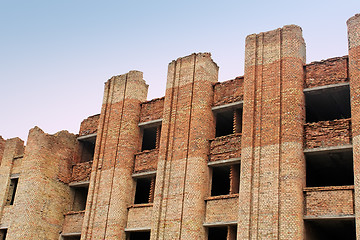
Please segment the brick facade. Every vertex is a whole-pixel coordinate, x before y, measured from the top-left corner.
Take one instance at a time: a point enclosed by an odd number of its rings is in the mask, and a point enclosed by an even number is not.
[[[23,141],[17,138],[7,140],[0,138],[0,240],[6,233],[6,239],[120,239],[124,240],[141,239],[204,239],[232,240],[239,239],[321,239],[322,234],[344,234],[344,239],[353,239],[360,235],[360,78],[360,14],[348,19],[349,55],[305,64],[305,44],[300,26],[290,25],[263,33],[249,35],[246,39],[244,76],[218,83],[218,67],[209,53],[194,53],[169,63],[165,97],[146,101],[148,87],[140,70],[113,77],[106,82],[101,112],[82,121],[78,135],[62,131],[53,135],[46,134],[38,127],[31,129],[25,147]],[[311,105],[313,100],[326,102]]]

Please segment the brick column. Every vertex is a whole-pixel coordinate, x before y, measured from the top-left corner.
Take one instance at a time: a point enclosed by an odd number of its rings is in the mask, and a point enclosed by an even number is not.
[[[250,35],[246,39],[244,89],[244,98],[240,187],[239,202],[239,216],[238,239],[303,239],[303,188],[305,180],[305,168],[302,143],[303,137],[304,107],[303,84],[303,65],[305,61],[305,45],[300,27],[291,25],[268,32]]]
[[[105,86],[103,103],[99,123],[93,165],[90,180],[89,192],[84,220],[82,229],[82,235],[81,239],[121,239],[125,240],[125,231],[127,216],[127,208],[132,202],[134,183],[132,176],[134,160],[134,154],[139,150],[139,129],[138,125],[140,110],[140,103],[146,100],[148,87],[143,79],[143,72],[135,71],[130,71],[129,73],[113,77],[106,82]]]
[[[351,106],[352,139],[353,145],[354,176],[355,194],[355,206],[356,224],[356,228],[357,238],[360,237],[360,173],[360,14],[356,14],[347,21],[348,30],[349,56],[349,70],[350,84]]]
[[[217,82],[218,68],[208,53],[199,53],[177,59],[169,64],[161,135],[153,211],[153,224],[151,234],[151,239],[205,239],[205,230],[203,226],[205,211],[205,198],[208,194],[209,190],[208,168],[207,164],[209,147],[209,139],[214,136],[214,122],[211,107],[213,95],[212,84]]]

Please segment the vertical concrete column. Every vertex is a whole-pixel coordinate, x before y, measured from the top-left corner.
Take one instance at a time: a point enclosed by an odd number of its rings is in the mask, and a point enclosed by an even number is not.
[[[355,198],[356,231],[357,238],[360,238],[360,14],[356,14],[347,21],[348,32],[349,54],[349,75],[350,79],[351,111],[352,134],[353,150],[354,172]]]
[[[75,135],[64,131],[59,132],[53,135],[46,134],[40,128],[36,127],[30,130],[22,164],[22,171],[20,175],[14,204],[12,211],[12,219],[6,239],[58,239],[63,226],[64,218],[64,214],[70,210],[71,204],[71,198],[70,189],[68,185],[71,177],[71,170],[73,158],[77,144]]]
[[[209,139],[214,136],[214,121],[211,107],[213,96],[212,84],[218,81],[218,67],[213,61],[209,53],[199,53],[177,59],[169,64],[161,135],[153,211],[153,224],[151,234],[151,239],[205,239],[205,230],[203,226],[205,211],[205,198],[208,194],[209,184],[208,168],[207,164],[209,147]]]
[[[127,208],[132,202],[134,181],[131,176],[133,171],[134,155],[138,150],[140,132],[138,126],[140,110],[140,103],[146,100],[148,87],[143,79],[143,72],[135,71],[130,71],[129,73],[113,77],[105,83],[104,98],[100,117],[92,171],[90,181],[89,192],[82,231],[82,239],[125,239],[125,231],[127,216]]]
[[[305,46],[300,26],[292,25],[264,33],[249,35],[246,39],[244,89],[244,100],[242,142],[241,170],[240,185],[238,239],[303,239],[303,190],[305,175],[304,159],[302,146],[304,113],[303,78],[303,65],[305,61]]]

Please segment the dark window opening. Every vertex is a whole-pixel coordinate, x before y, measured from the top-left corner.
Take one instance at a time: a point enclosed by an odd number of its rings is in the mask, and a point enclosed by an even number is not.
[[[18,178],[14,178],[10,179],[9,189],[8,192],[8,196],[6,201],[6,205],[13,205],[14,203],[16,193],[18,182]]]
[[[212,227],[208,228],[208,240],[235,240],[237,239],[236,234],[237,236],[237,227],[236,225],[232,225],[230,226]]]
[[[324,152],[308,153],[305,155],[306,161],[306,186],[309,187],[332,186],[354,185],[353,164],[353,159],[352,150],[348,150],[346,151],[338,151]]]
[[[242,109],[237,109],[235,110],[231,110],[219,112],[216,115],[216,137],[219,137],[229,135],[235,133],[241,133],[242,129]]]
[[[355,219],[318,219],[314,220],[306,220],[305,223],[306,235],[306,239],[311,240],[340,240],[338,239],[355,240],[356,238],[355,223]]]
[[[72,210],[75,211],[81,211],[85,210],[86,206],[87,197],[88,193],[88,187],[75,187],[73,188],[74,192],[74,200]]]
[[[151,177],[153,178],[140,178],[136,180],[136,184],[135,199],[134,203],[136,204],[151,203],[153,202],[154,195],[154,191],[155,177]]]
[[[81,238],[80,234],[79,236],[63,236],[62,239],[65,240],[80,240]]]
[[[338,119],[345,119],[351,117],[350,98],[350,94],[349,85],[338,87],[332,87],[319,90],[305,91],[306,113],[306,122],[310,123],[313,122],[324,121],[328,121]]]
[[[7,229],[0,229],[0,240],[5,240],[6,238],[7,233]]]
[[[212,177],[211,192],[211,196],[227,195],[231,194],[235,194],[239,192],[240,174],[240,164],[234,164],[232,165],[220,166],[212,168]]]
[[[160,138],[161,126],[157,126],[155,127],[145,128],[143,129],[142,146],[141,151],[148,150],[150,150],[158,148]]]
[[[93,141],[81,141],[81,162],[85,162],[92,161],[94,156],[95,146],[95,140]]]
[[[150,240],[150,231],[146,231],[142,232],[131,232],[127,235],[129,235],[128,239],[131,240]]]

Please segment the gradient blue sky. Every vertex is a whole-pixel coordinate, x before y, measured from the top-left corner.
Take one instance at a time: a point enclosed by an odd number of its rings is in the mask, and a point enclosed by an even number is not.
[[[5,138],[19,137],[26,140],[29,129],[36,125],[51,134],[63,129],[77,134],[81,121],[86,117],[100,112],[104,82],[112,76],[122,74],[132,70],[144,71],[144,79],[150,85],[148,99],[164,96],[168,63],[177,58],[196,52],[211,52],[214,60],[220,66],[219,81],[227,80],[243,74],[245,37],[250,34],[271,30],[289,24],[296,24],[302,27],[307,47],[307,62],[315,61],[347,54],[347,37],[346,20],[356,13],[360,13],[360,0],[269,1],[214,1],[210,0],[156,1],[116,1],[66,0],[56,1],[44,0],[20,1],[14,0],[10,1],[0,0],[0,117],[0,134]]]

